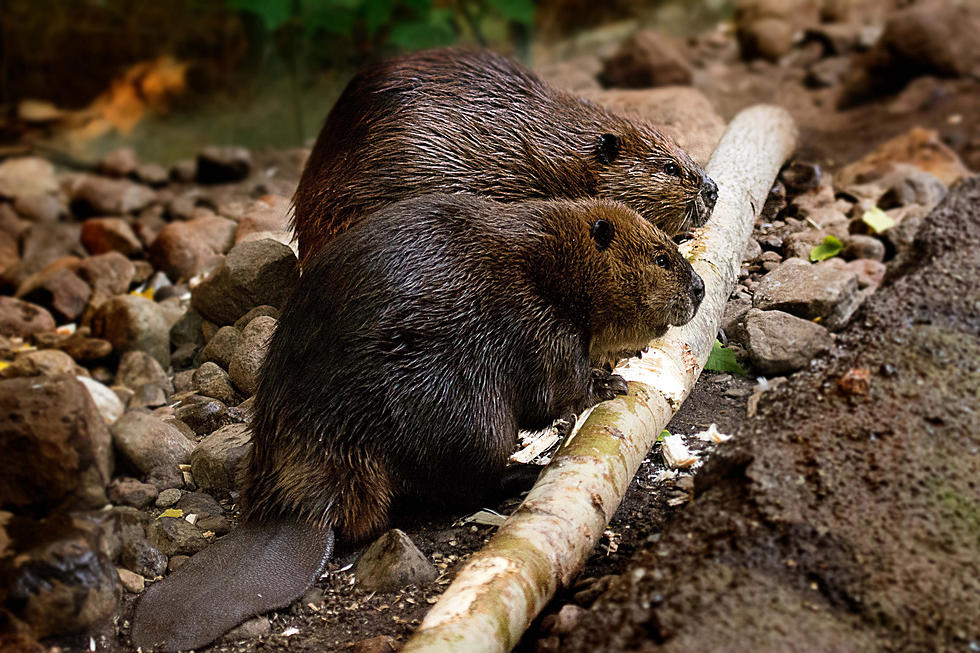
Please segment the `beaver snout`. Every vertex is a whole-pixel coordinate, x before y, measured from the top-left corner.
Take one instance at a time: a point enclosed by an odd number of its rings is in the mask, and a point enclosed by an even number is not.
[[[703,280],[698,274],[692,271],[692,280],[690,290],[695,314],[705,295],[705,288]]]
[[[673,310],[670,311],[670,319],[669,323],[674,326],[681,326],[688,323],[696,314],[705,295],[705,286],[702,278],[691,267],[690,274],[690,281],[686,293],[678,293],[678,295],[673,303]]]
[[[716,204],[718,197],[718,186],[711,178],[704,174],[701,192],[701,198],[704,203],[709,216]]]

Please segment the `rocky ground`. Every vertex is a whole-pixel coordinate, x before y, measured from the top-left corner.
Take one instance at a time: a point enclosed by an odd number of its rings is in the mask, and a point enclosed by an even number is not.
[[[738,22],[682,43],[643,31],[578,59],[541,66],[548,79],[616,108],[641,113],[664,125],[704,162],[734,111],[763,99],[786,105],[802,125],[801,151],[781,173],[745,252],[740,281],[726,310],[721,335],[750,375],[707,371],[671,426],[707,464],[669,470],[655,447],[576,585],[559,594],[525,638],[520,650],[980,650],[980,507],[977,402],[980,319],[977,260],[980,188],[969,172],[980,167],[980,59],[962,27],[977,17],[948,2],[886,13],[884,3],[857,3],[849,14],[805,3],[783,14],[766,3],[742,2]],[[128,650],[128,617],[141,590],[230,529],[237,516],[235,473],[247,450],[249,409],[266,338],[297,275],[286,212],[306,152],[251,153],[237,148],[210,148],[168,170],[118,150],[89,171],[64,169],[36,156],[0,161],[0,553],[3,650]],[[340,551],[322,580],[295,606],[249,622],[212,650],[391,650],[411,632],[465,558],[493,533],[492,519],[428,515],[399,522],[411,541],[392,536],[385,550],[403,552],[394,570],[376,572],[354,551]],[[732,441],[710,445],[693,436],[714,422]],[[390,591],[400,574],[432,581]],[[505,514],[517,499],[492,508]]]

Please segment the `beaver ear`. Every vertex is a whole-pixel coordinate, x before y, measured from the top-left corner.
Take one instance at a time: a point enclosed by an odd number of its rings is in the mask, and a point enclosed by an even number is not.
[[[590,235],[595,242],[597,247],[600,251],[605,250],[611,243],[615,235],[615,229],[612,223],[603,219],[599,219],[592,223],[590,230]]]
[[[611,163],[618,157],[621,147],[620,137],[610,133],[606,133],[599,136],[598,151],[598,155],[601,162],[605,164]]]

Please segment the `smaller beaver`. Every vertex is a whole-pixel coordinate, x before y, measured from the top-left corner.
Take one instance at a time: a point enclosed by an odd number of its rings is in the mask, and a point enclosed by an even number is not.
[[[706,223],[717,199],[717,186],[691,158],[666,135],[643,121],[618,116],[591,102],[552,87],[516,61],[485,50],[444,48],[407,54],[363,69],[351,80],[329,114],[310,155],[294,197],[294,222],[303,268],[328,240],[350,226],[355,220],[395,201],[434,192],[476,194],[500,201],[597,197],[620,200],[673,237]]]
[[[385,529],[395,501],[412,501],[457,508],[476,504],[499,489],[519,429],[537,429],[626,390],[623,378],[592,367],[590,361],[624,349],[638,349],[673,325],[685,324],[695,315],[704,293],[703,282],[667,236],[620,203],[596,200],[501,203],[466,195],[432,195],[396,203],[364,219],[328,243],[305,272],[283,312],[262,367],[252,423],[253,441],[243,491],[244,523],[145,593],[134,617],[131,641],[142,648],[190,649],[206,644],[247,617],[289,604],[316,580],[332,551],[334,530],[346,541],[359,541]]]

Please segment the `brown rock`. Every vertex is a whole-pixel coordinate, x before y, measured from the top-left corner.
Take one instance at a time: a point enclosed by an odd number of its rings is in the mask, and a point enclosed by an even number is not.
[[[0,336],[27,338],[35,334],[55,330],[55,321],[51,314],[44,308],[29,302],[11,297],[0,296]]]
[[[56,317],[69,323],[81,314],[92,294],[91,288],[71,269],[78,262],[71,259],[63,259],[53,263],[25,280],[18,289],[15,297],[41,305],[51,310]]]
[[[0,376],[7,378],[45,376],[55,376],[65,374],[74,375],[78,372],[75,363],[69,355],[61,351],[50,349],[42,349],[17,354],[12,363],[0,372]]]
[[[278,322],[271,317],[261,316],[251,321],[242,332],[242,340],[229,364],[228,372],[232,382],[246,397],[254,395],[258,384],[258,373],[267,352],[269,342]]]
[[[627,39],[613,56],[605,61],[602,73],[602,80],[605,85],[630,88],[639,88],[678,85],[690,85],[692,80],[692,68],[680,46],[665,34],[652,30],[640,30]]]
[[[131,295],[121,295],[108,300],[98,308],[92,320],[92,333],[110,342],[116,351],[123,353],[134,350],[146,352],[155,358],[162,366],[167,367],[170,363],[169,329],[165,318],[155,303],[145,298]]]
[[[122,147],[114,150],[105,155],[99,162],[97,166],[98,171],[102,174],[115,177],[126,177],[134,173],[139,165],[139,160],[135,151],[129,147]]]
[[[237,227],[234,221],[215,216],[197,218],[184,222],[174,222],[164,227],[150,246],[149,257],[152,264],[165,272],[173,279],[189,278],[202,271],[209,260],[231,248]]]
[[[128,223],[121,218],[110,217],[90,218],[82,224],[81,241],[91,254],[101,254],[114,251],[127,256],[132,256],[138,254],[142,251],[142,244]]]
[[[86,175],[80,175],[74,182],[69,190],[72,211],[77,215],[83,216],[104,215],[122,215],[136,212],[155,202],[157,198],[155,191],[146,186],[128,180]]]
[[[0,274],[2,274],[5,270],[14,266],[20,261],[19,253],[19,249],[16,237],[4,231],[0,231]]]
[[[549,84],[553,86],[575,94],[584,92],[601,90],[601,86],[598,81],[598,76],[602,69],[602,63],[597,56],[585,55],[566,60],[556,61],[535,66],[534,71]]]
[[[889,168],[891,163],[903,162],[911,164],[935,176],[947,187],[971,174],[954,151],[944,144],[937,131],[917,127],[886,142],[861,159],[842,168],[836,176],[837,187],[845,187],[880,178]]]
[[[10,158],[0,162],[0,197],[15,199],[27,195],[52,194],[58,191],[58,184],[54,172],[54,167],[48,160],[37,157],[22,157],[20,158]]]
[[[219,429],[202,440],[194,449],[190,457],[192,473],[196,483],[204,489],[221,490],[234,490],[239,488],[240,475],[251,447],[251,432],[245,424],[232,424]]]
[[[378,635],[374,637],[353,642],[350,646],[352,653],[395,653],[400,649],[396,639],[386,635]]]
[[[251,234],[266,232],[281,233],[290,231],[289,222],[289,213],[291,206],[291,201],[287,198],[276,195],[265,195],[252,203],[238,222],[235,238],[236,245]]]
[[[165,555],[172,556],[176,554],[185,555],[192,555],[207,546],[208,542],[201,531],[183,519],[171,517],[163,517],[153,521],[147,529],[147,539]]]
[[[198,154],[196,176],[198,182],[205,183],[224,183],[238,181],[247,177],[251,170],[252,164],[250,151],[242,147],[226,146],[210,146],[205,148]]]
[[[849,395],[867,395],[869,390],[870,378],[870,370],[866,368],[850,368],[838,381],[838,387],[841,393]]]
[[[655,125],[673,138],[697,162],[702,165],[706,164],[725,129],[725,123],[705,95],[692,87],[666,87],[646,90],[612,90],[582,93],[583,97],[602,105],[615,112],[634,115]]]
[[[24,194],[16,198],[13,205],[14,210],[22,217],[33,222],[55,222],[67,213],[67,207],[60,197],[48,194]]]
[[[86,253],[80,241],[80,226],[76,224],[62,223],[38,223],[29,226],[21,236],[20,262],[3,271],[2,283],[15,290],[29,277],[59,259],[71,256],[84,257]],[[0,204],[0,214],[4,207]]]
[[[123,354],[120,360],[115,379],[115,384],[136,390],[143,386],[148,384],[157,386],[169,394],[173,392],[173,386],[166,372],[156,358],[144,351],[132,350]]]
[[[112,297],[124,294],[128,292],[135,275],[135,264],[119,252],[110,252],[86,258],[81,261],[76,272],[80,278],[87,282],[92,289],[92,293],[88,303],[86,315],[95,310]]]
[[[423,587],[439,576],[434,566],[418,549],[407,535],[399,529],[392,529],[372,543],[358,561],[354,574],[360,587],[368,591],[396,592],[410,585]]]
[[[183,434],[173,426],[150,414],[138,412],[128,412],[111,426],[112,441],[119,453],[136,469],[145,474],[149,474],[161,466],[176,469],[178,465],[189,463],[193,445]]]
[[[0,414],[5,416],[0,425],[0,507],[98,508],[106,502],[105,487],[110,479],[113,463],[110,433],[85,387],[71,376],[12,379],[0,381]]]

